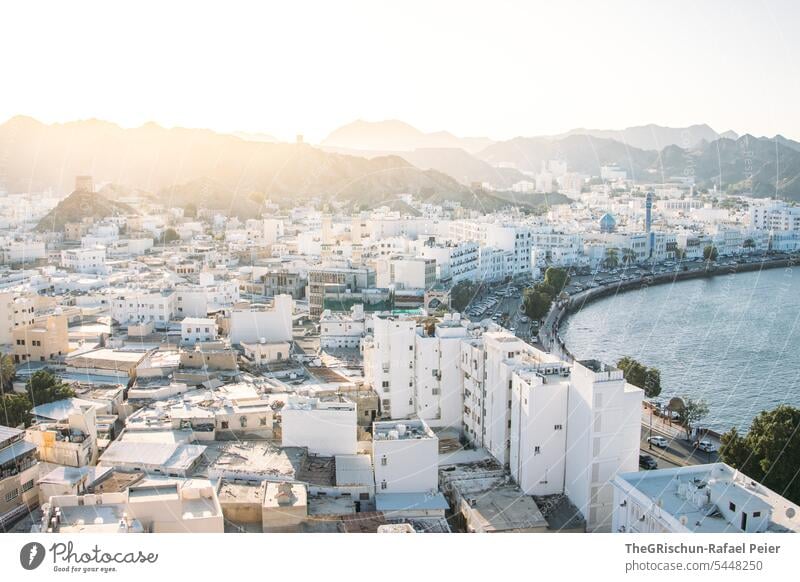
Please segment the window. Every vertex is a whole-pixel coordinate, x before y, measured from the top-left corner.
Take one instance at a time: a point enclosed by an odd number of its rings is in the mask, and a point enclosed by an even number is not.
[[[17,488],[14,489],[6,493],[5,498],[5,502],[9,502],[13,500],[18,497],[19,491]]]
[[[387,484],[385,480],[384,479],[381,483],[381,489],[383,490],[387,489]]]
[[[540,454],[540,446],[535,446],[534,449],[534,454],[536,455]]]
[[[752,513],[754,518],[761,517],[761,513],[760,511],[756,511]]]
[[[736,506],[734,502],[729,502],[729,507],[730,511],[736,511]]]
[[[560,424],[556,424],[555,426],[554,424],[554,430],[562,430],[563,428],[564,427]]]
[[[381,465],[383,466],[387,466],[388,462],[386,455],[381,458]]]
[[[23,484],[22,487],[22,492],[25,492],[31,490],[34,486],[34,480],[31,479]],[[756,517],[755,513],[753,517]],[[760,516],[760,512],[758,512],[759,514]]]

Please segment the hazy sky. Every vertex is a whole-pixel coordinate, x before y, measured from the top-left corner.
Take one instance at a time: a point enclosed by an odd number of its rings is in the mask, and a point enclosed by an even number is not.
[[[160,124],[267,132],[287,139],[300,132],[314,142],[338,126],[356,119],[401,119],[426,131],[446,129],[460,135],[486,135],[495,138],[554,133],[576,127],[617,128],[649,122],[675,126],[706,122],[716,129],[800,138],[800,34],[800,2],[650,2],[640,1],[464,2],[380,2],[234,2],[17,2],[0,4],[0,119],[23,113],[50,122],[95,117],[134,127],[152,119]]]

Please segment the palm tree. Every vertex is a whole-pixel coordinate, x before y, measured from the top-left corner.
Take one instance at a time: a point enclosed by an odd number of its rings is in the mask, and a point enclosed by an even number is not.
[[[606,267],[612,269],[618,266],[619,262],[618,251],[614,248],[606,248],[604,263]]]
[[[636,256],[634,251],[629,248],[625,248],[622,252],[622,260],[624,264],[628,265],[634,261]]]
[[[14,362],[10,355],[6,354],[0,354],[0,393],[5,393],[7,388],[11,388],[11,385],[16,372]]]

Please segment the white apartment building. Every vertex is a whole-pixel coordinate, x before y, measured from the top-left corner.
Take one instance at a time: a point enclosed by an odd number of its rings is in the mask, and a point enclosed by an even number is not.
[[[415,349],[412,356],[411,351],[407,353],[414,368],[414,382],[413,398],[417,417],[424,420],[431,426],[461,428],[463,412],[463,386],[460,362],[461,342],[470,335],[468,329],[457,313],[453,315],[448,314],[435,325],[433,334],[429,335],[420,327],[416,329]]]
[[[715,463],[619,474],[614,478],[612,532],[627,533],[767,533],[800,531],[800,507],[742,473],[723,463]]]
[[[402,289],[428,289],[435,284],[437,277],[437,262],[434,258],[403,256],[394,256],[386,259],[386,274],[382,278],[378,272],[378,287],[386,287],[392,285]]]
[[[106,251],[104,247],[89,247],[85,248],[68,249],[61,251],[61,266],[68,270],[80,273],[93,274],[102,274],[106,272],[107,268],[105,264],[106,256]]]
[[[537,263],[545,263],[558,266],[569,266],[577,264],[582,259],[583,251],[583,238],[581,234],[577,234],[560,232],[550,226],[531,230],[531,244],[534,250]]]
[[[212,342],[218,340],[218,334],[216,321],[210,318],[204,318],[186,317],[181,322],[181,342],[184,344],[194,344],[202,342]]]
[[[320,348],[325,349],[348,348],[358,348],[366,331],[363,305],[357,304],[351,308],[350,314],[334,313],[329,310],[323,311],[320,317]]]
[[[526,494],[541,495],[565,492],[584,516],[589,530],[607,531],[610,527],[612,498],[609,482],[617,473],[635,470],[638,466],[640,419],[643,391],[625,382],[621,371],[590,361],[569,365],[504,331],[483,333],[482,337],[464,341],[461,346],[461,365],[464,376],[464,435],[473,445],[486,448],[500,463],[509,467],[512,476]]]
[[[292,396],[281,411],[282,421],[282,447],[307,447],[310,454],[323,456],[352,455],[357,454],[357,412],[355,403],[345,400],[328,401],[315,398]]]
[[[409,420],[407,421],[386,421],[373,423],[373,434],[372,453],[375,475],[376,494],[395,493],[426,493],[438,491],[438,438],[423,420]]]
[[[772,231],[800,231],[800,207],[796,206],[791,206],[782,201],[768,199],[763,201],[757,200],[751,201],[749,212],[750,227],[755,230]]]
[[[395,419],[420,418],[435,427],[461,427],[463,399],[460,359],[461,342],[470,336],[468,324],[457,315],[448,315],[436,323],[431,333],[419,326],[414,318],[377,315],[368,318],[367,327],[372,328],[372,334],[366,337],[363,342],[364,374],[366,383],[372,386],[381,399],[383,417]]]
[[[114,298],[111,302],[111,317],[121,324],[141,323],[152,321],[158,327],[166,327],[167,323],[176,315],[176,293],[172,290],[156,292],[147,290],[137,290],[131,289]]]
[[[416,411],[414,400],[414,355],[416,338],[416,321],[410,318],[387,316],[373,316],[369,325],[372,329],[372,334],[365,337],[362,346],[365,381],[371,385],[380,398],[382,415],[386,417],[400,419],[412,417]]]
[[[211,311],[216,311],[233,305],[240,300],[240,286],[238,280],[215,280],[213,274],[206,272],[200,272],[198,276],[198,285],[177,285],[176,290],[176,306],[177,314],[188,317],[204,317]]]
[[[439,281],[448,282],[454,285],[463,280],[473,281],[477,280],[479,272],[479,246],[475,241],[449,242],[440,243],[428,240],[418,248],[418,252],[421,257],[435,260],[436,276]]]
[[[292,337],[292,326],[293,300],[290,295],[279,295],[274,298],[271,307],[255,304],[246,309],[238,308],[233,309],[231,313],[230,330],[230,344],[238,344],[242,342],[253,343],[259,342],[262,338],[267,342],[290,341]]]
[[[610,531],[613,511],[613,488],[610,482],[616,474],[638,470],[643,390],[626,383],[621,370],[590,360],[574,364],[571,371],[567,415],[567,460],[565,476],[565,492],[585,517],[588,531]]]
[[[487,246],[479,246],[479,256],[478,281],[485,282],[495,282],[503,280],[507,275],[514,274],[511,272],[507,272],[506,269],[507,264],[513,264],[513,253]]]

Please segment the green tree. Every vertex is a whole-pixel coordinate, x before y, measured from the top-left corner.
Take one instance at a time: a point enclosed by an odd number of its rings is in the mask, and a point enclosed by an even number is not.
[[[754,249],[756,245],[755,246],[755,242],[753,238],[748,238],[743,241],[742,247],[746,249]]]
[[[4,393],[11,388],[13,379],[16,372],[14,362],[10,355],[6,354],[0,354],[0,393]]]
[[[550,267],[545,271],[544,284],[552,288],[553,292],[551,296],[554,297],[561,293],[569,280],[568,272],[565,269]]]
[[[167,244],[177,240],[181,240],[179,234],[172,228],[167,228],[164,232],[161,237],[163,244]]]
[[[33,406],[36,406],[76,396],[74,390],[51,373],[45,370],[40,370],[33,374],[26,384],[26,389],[28,397]]]
[[[797,468],[800,464],[800,409],[786,405],[781,405],[771,411],[762,411],[753,421],[747,435],[741,436],[735,427],[724,434],[721,439],[720,459],[726,463],[796,503],[800,503],[800,481],[797,477]]]
[[[685,259],[686,255],[686,253],[685,249],[677,248],[676,248],[674,252],[675,258],[677,260],[681,260]]]
[[[523,297],[523,304],[526,315],[533,320],[541,320],[548,312],[553,300],[551,296],[535,288],[529,288],[525,290]]]
[[[703,252],[703,256],[704,260],[709,261],[716,261],[718,257],[718,249],[713,245],[705,245]]]
[[[688,397],[684,399],[684,407],[678,411],[678,420],[684,427],[688,438],[690,437],[692,429],[696,424],[708,415],[709,411],[709,407],[705,400],[695,400]]]
[[[26,394],[12,393],[8,393],[0,396],[0,424],[11,427],[17,427],[21,425],[30,426],[32,406],[30,400]]]
[[[451,307],[456,311],[463,311],[474,297],[477,291],[477,284],[467,280],[462,280],[452,287],[450,297]]]
[[[605,254],[604,264],[607,268],[612,269],[617,267],[619,263],[619,257],[617,249],[613,248],[607,248]]]
[[[629,248],[622,249],[622,260],[624,264],[629,265],[635,261],[636,254],[633,250]]]
[[[657,368],[645,366],[636,360],[626,356],[617,361],[617,367],[623,371],[626,379],[629,383],[643,389],[646,397],[651,398],[657,397],[661,392],[661,379],[660,372]]]

